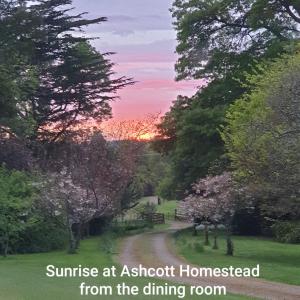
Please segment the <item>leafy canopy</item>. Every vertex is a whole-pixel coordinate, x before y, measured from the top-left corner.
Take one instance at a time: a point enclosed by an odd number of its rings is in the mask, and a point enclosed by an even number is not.
[[[156,149],[161,152],[170,154],[172,162],[171,176],[166,182],[171,189],[178,191],[182,194],[198,178],[206,175],[212,168],[214,174],[221,174],[226,167],[226,159],[223,159],[224,152],[224,144],[219,135],[218,128],[224,124],[226,109],[251,88],[242,84],[246,79],[245,73],[254,74],[261,71],[256,65],[265,60],[273,59],[284,53],[293,53],[295,46],[295,41],[299,36],[299,6],[296,1],[234,0],[175,0],[172,9],[178,42],[177,51],[179,59],[176,65],[177,79],[205,79],[206,85],[200,87],[198,92],[192,98],[185,98],[179,97],[170,110],[163,118],[161,123],[158,127],[158,139],[155,143]]]
[[[24,229],[28,220],[31,205],[34,193],[34,189],[29,178],[25,173],[18,171],[9,171],[3,167],[0,168],[0,248],[6,257],[9,248],[19,235]]]
[[[209,76],[213,74],[218,76],[222,75],[233,68],[235,56],[245,53],[249,55],[259,56],[263,53],[271,48],[278,48],[278,43],[297,38],[299,38],[300,6],[298,0],[279,0],[275,1],[263,0],[175,0],[173,6],[172,12],[175,19],[175,26],[179,43],[177,47],[177,51],[179,58],[176,68],[178,75],[178,79],[193,77],[194,78],[200,78],[204,75]],[[223,63],[219,66],[215,64],[216,60]]]
[[[1,127],[10,129],[16,134],[35,139],[39,137],[49,140],[56,140],[71,127],[83,120],[89,119],[99,121],[110,116],[111,110],[109,103],[116,98],[116,93],[118,89],[132,82],[124,77],[117,78],[112,70],[113,63],[107,57],[108,53],[101,54],[91,46],[90,39],[83,33],[83,28],[89,25],[104,22],[106,18],[86,19],[83,13],[75,15],[71,13],[72,0],[25,1],[6,1],[0,8],[0,79],[7,77],[7,83],[1,82],[0,104],[1,110],[0,117]]]
[[[299,52],[292,56],[285,56],[270,64],[261,66],[262,74],[249,77],[248,83],[252,88],[251,92],[246,94],[232,105],[227,114],[227,125],[223,130],[222,135],[237,178],[248,186],[254,195],[267,200],[267,209],[279,216],[285,217],[299,215],[299,191],[298,187],[300,170],[300,109],[300,88],[300,57]]]

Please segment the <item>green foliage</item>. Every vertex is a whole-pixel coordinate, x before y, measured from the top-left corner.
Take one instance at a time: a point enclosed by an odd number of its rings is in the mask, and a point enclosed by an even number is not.
[[[182,192],[189,188],[192,183],[197,179],[206,175],[212,163],[222,155],[223,151],[223,146],[219,135],[216,129],[218,125],[222,123],[224,115],[224,107],[220,106],[216,106],[212,108],[207,107],[201,104],[201,95],[199,95],[200,98],[198,103],[194,103],[189,111],[186,111],[183,116],[181,122],[181,126],[177,133],[177,137],[176,148],[172,154],[173,162],[173,170],[177,187],[178,190]]]
[[[32,178],[23,172],[17,171],[9,171],[4,168],[0,168],[0,248],[5,256],[8,252],[17,253],[26,253],[45,252],[64,248],[67,240],[67,234],[63,222],[63,216],[52,216],[46,211],[39,207],[38,208],[37,199],[34,198],[37,192]]]
[[[180,127],[180,121],[184,111],[189,110],[192,100],[191,98],[180,96],[178,96],[176,100],[175,100],[170,108],[170,111],[165,114],[162,118],[161,122],[157,126],[158,131],[158,135],[157,135],[152,143],[153,148],[160,153],[167,154],[171,152],[175,146],[177,138],[177,133]]]
[[[158,195],[164,199],[170,200],[176,198],[176,189],[174,175],[173,169],[170,164],[167,168],[165,177],[161,179],[156,191]]]
[[[297,187],[299,181],[300,167],[300,154],[299,150],[300,144],[299,127],[300,129],[299,114],[300,58],[299,53],[292,56],[285,56],[268,65],[261,66],[262,74],[249,77],[248,84],[252,87],[252,91],[246,94],[231,107],[227,114],[228,126],[223,129],[222,135],[237,179],[248,186],[248,191],[251,195],[260,200],[262,209],[272,217],[285,219],[296,218],[300,215],[299,206],[299,191]]]
[[[209,90],[213,83],[211,84],[193,97],[188,100],[179,97],[170,110],[163,118],[161,123],[158,127],[159,135],[154,143],[154,148],[163,153],[168,154],[171,162],[164,178],[158,189],[158,194],[167,199],[172,199],[183,196],[184,191],[189,188],[192,183],[201,176],[205,176],[212,165],[223,153],[223,144],[217,130],[218,126],[223,122],[226,106],[222,104],[214,106],[208,104]]]
[[[150,145],[146,144],[140,157],[137,164],[137,168],[132,179],[130,183],[126,189],[122,199],[123,207],[130,206],[130,204],[134,203],[141,198],[145,196],[152,196],[157,193],[162,182],[166,177],[165,175],[167,171],[169,163],[167,158],[158,153],[151,149]]]
[[[5,137],[0,137],[0,165],[5,165],[6,168],[10,170],[28,171],[32,170],[35,164],[35,160],[34,160],[32,152],[28,146],[26,145],[26,141],[13,137],[9,138]]]
[[[102,235],[101,240],[100,247],[101,251],[107,254],[112,254],[116,253],[115,248],[115,242],[116,234],[112,232],[109,231]]]
[[[31,66],[26,66],[19,60],[14,61],[8,60],[2,61],[0,58],[0,125],[11,129],[11,131],[18,135],[26,137],[34,133],[33,132],[35,122],[31,115],[22,114],[21,112],[26,109],[25,99],[36,87],[37,83],[34,72],[30,70]],[[3,51],[9,52],[7,49],[1,49],[0,45],[0,56]],[[2,58],[3,58],[8,54],[6,53]],[[19,74],[23,71],[22,75]]]
[[[172,9],[177,34],[179,59],[176,65],[177,76],[178,80],[189,78],[202,79],[202,86],[196,95],[190,98],[179,96],[169,111],[158,126],[159,133],[154,145],[156,150],[170,155],[172,169],[162,186],[163,195],[182,197],[185,190],[190,188],[191,183],[210,172],[216,175],[220,174],[229,166],[224,156],[224,144],[218,132],[219,127],[224,124],[226,112],[229,106],[251,88],[242,84],[246,78],[245,73],[255,74],[262,71],[255,67],[259,62],[278,57],[281,53],[294,51],[294,41],[299,35],[296,26],[299,21],[294,14],[297,10],[295,2],[287,4],[286,0],[272,5],[269,1],[259,0],[227,1],[175,0]],[[294,13],[290,11],[291,6],[295,8]]]
[[[121,203],[122,209],[126,210],[126,209],[130,208],[131,205],[135,205],[135,204],[139,198],[140,199],[143,195],[143,187],[138,180],[137,181],[135,176],[134,178],[125,189],[121,197]]]
[[[5,257],[8,253],[9,249],[19,237],[21,233],[26,227],[28,221],[30,209],[34,193],[33,187],[29,177],[26,174],[19,171],[9,171],[2,167],[0,170],[0,243],[2,252]]]
[[[249,208],[238,208],[235,212],[233,216],[231,225],[232,231],[234,234],[241,235],[259,235],[262,233],[264,225],[263,220],[263,216],[262,218],[261,213],[258,207]]]
[[[47,252],[66,248],[68,236],[62,221],[60,217],[52,218],[42,218],[42,211],[37,216],[31,220],[19,237],[13,248],[15,253],[32,253]]]
[[[296,243],[300,244],[300,223],[298,222],[276,222],[272,227],[273,232],[276,240],[283,243]]]
[[[121,236],[129,233],[130,232],[136,233],[137,232],[143,231],[145,229],[154,227],[152,226],[154,225],[150,223],[145,220],[127,220],[123,221],[113,222],[110,228],[110,229],[113,233],[118,235]]]
[[[140,205],[139,205],[137,209],[140,214],[144,214],[147,215],[155,213],[157,210],[157,205],[156,205],[153,203],[147,202],[147,203]]]
[[[0,7],[1,20],[0,29],[0,125],[7,127],[15,134],[36,139],[39,135],[46,139],[56,140],[72,126],[77,124],[79,117],[83,120],[89,119],[99,121],[110,116],[111,112],[110,101],[116,98],[114,93],[120,88],[132,82],[126,78],[113,78],[112,64],[107,58],[107,54],[101,54],[92,47],[89,40],[82,31],[83,26],[101,23],[107,18],[84,19],[83,14],[72,15],[71,0],[45,1],[40,0],[32,2],[26,0],[22,1],[11,1]],[[54,133],[49,124],[55,124],[57,130]],[[72,33],[76,31],[81,31],[80,36]]]
[[[299,31],[297,27],[300,22],[299,14],[300,10],[299,5],[294,1],[287,0],[281,1],[249,0],[225,0],[215,1],[193,0],[174,0],[172,11],[177,32],[177,39],[179,43],[177,47],[177,51],[179,58],[176,68],[179,79],[188,78],[200,78],[204,75],[221,77],[228,72],[236,68],[241,57],[246,57],[253,58],[258,57],[267,52],[278,52],[284,42],[299,37]]]

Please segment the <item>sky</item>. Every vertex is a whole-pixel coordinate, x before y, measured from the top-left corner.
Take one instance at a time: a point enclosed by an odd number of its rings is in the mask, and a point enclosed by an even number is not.
[[[169,10],[173,0],[74,0],[73,4],[79,12],[88,12],[88,18],[107,17],[108,21],[104,23],[90,26],[85,30],[90,37],[101,37],[91,43],[101,52],[115,52],[110,59],[116,64],[114,68],[118,75],[133,78],[136,83],[132,86],[128,86],[119,92],[120,99],[115,101],[112,105],[114,118],[118,120],[135,119],[141,119],[148,114],[165,113],[179,94],[189,96],[193,95],[198,83],[191,81],[175,82],[175,76],[174,65],[176,61],[176,33],[173,27],[171,14]]]

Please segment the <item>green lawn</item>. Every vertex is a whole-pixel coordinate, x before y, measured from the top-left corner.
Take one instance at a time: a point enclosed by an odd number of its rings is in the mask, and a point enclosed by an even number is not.
[[[176,208],[178,203],[178,201],[174,200],[170,201],[164,200],[163,202],[163,199],[161,205],[157,205],[157,212],[167,214],[174,214]],[[152,196],[154,197],[144,197],[139,200],[139,204],[132,210],[134,210],[138,209],[139,206],[154,202],[157,203],[156,198],[156,196]]]
[[[91,299],[105,298],[114,299],[133,299],[133,296],[114,296],[110,297],[96,296],[86,297],[80,296],[78,287],[81,281],[96,285],[114,285],[122,281],[118,278],[102,279],[104,278],[88,279],[69,278],[67,279],[56,279],[46,278],[45,273],[45,267],[49,264],[53,264],[59,267],[65,266],[78,266],[79,263],[85,266],[94,266],[100,268],[113,265],[112,256],[101,250],[100,243],[100,238],[83,241],[81,248],[80,253],[75,255],[69,255],[64,252],[58,252],[42,254],[22,255],[11,256],[6,259],[0,258],[0,300],[56,300]],[[145,278],[133,279],[121,279],[129,284],[141,286],[145,285],[149,281]],[[211,299],[240,300],[249,298],[237,296],[227,296],[225,297],[201,297],[201,299]],[[136,296],[135,299],[160,299],[173,300],[177,298],[173,296],[155,297]],[[151,282],[161,283],[161,281],[155,280],[151,280]],[[197,299],[188,296],[184,299]]]
[[[174,200],[170,201],[163,201],[162,204],[157,207],[157,212],[166,214],[167,215],[173,215],[175,214],[175,210],[178,202]]]
[[[268,239],[253,237],[233,237],[235,252],[234,258],[224,255],[226,245],[224,236],[220,236],[219,241],[220,250],[212,250],[210,246],[204,248],[204,252],[200,253],[194,250],[193,243],[198,242],[203,243],[203,233],[199,233],[200,236],[192,236],[192,230],[184,230],[176,234],[176,238],[175,243],[178,251],[182,255],[189,261],[194,264],[198,264],[202,266],[221,267],[231,266],[238,267],[253,267],[260,263],[261,273],[261,277],[273,281],[282,282],[296,285],[300,285],[300,245],[282,244]]]

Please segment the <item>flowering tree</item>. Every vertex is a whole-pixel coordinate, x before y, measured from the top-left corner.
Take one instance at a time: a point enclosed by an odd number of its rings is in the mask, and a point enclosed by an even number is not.
[[[51,171],[45,180],[45,183],[42,189],[42,197],[47,208],[51,210],[54,214],[61,214],[65,215],[65,223],[68,229],[70,244],[70,252],[74,253],[78,247],[81,237],[81,233],[85,225],[94,219],[102,217],[112,217],[121,211],[121,196],[123,192],[134,173],[137,150],[135,143],[131,143],[119,141],[106,141],[101,133],[93,133],[92,136],[82,135],[80,139],[76,134],[76,140],[72,139],[60,145],[52,155],[55,156],[56,165],[51,167]],[[53,164],[53,159],[49,161]]]
[[[232,179],[230,173],[226,172],[218,176],[209,176],[203,179],[201,179],[192,186],[193,192],[185,198],[185,206],[187,214],[193,218],[196,219],[202,220],[205,226],[205,243],[208,244],[208,224],[213,224],[217,230],[217,224],[224,223],[228,231],[227,244],[227,255],[233,255],[233,244],[230,237],[230,222],[235,210],[235,198]],[[215,229],[214,244],[214,249],[218,248],[216,231]]]
[[[65,220],[65,226],[67,227],[69,235],[69,253],[75,253],[79,245],[80,236],[79,231],[81,226],[80,225],[90,221],[93,218],[97,211],[93,200],[85,189],[77,185],[75,185],[70,175],[65,170],[60,173],[55,173],[47,174],[47,178],[41,188],[41,195],[44,208],[54,215],[63,215]]]

